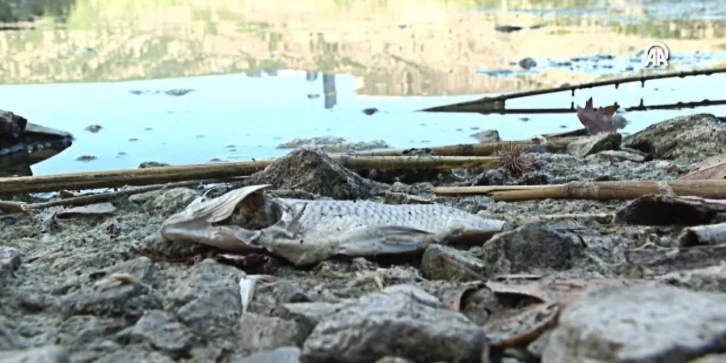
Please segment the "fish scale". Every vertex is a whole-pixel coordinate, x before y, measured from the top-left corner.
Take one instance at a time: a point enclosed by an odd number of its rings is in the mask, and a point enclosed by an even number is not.
[[[334,231],[343,231],[358,228],[380,226],[407,226],[432,233],[436,233],[449,230],[456,227],[461,227],[472,230],[491,228],[493,221],[469,213],[453,207],[437,204],[416,204],[394,205],[365,201],[316,200],[280,199],[283,204],[299,207],[306,205],[300,220],[301,225],[300,234],[308,234],[314,232],[321,235]]]

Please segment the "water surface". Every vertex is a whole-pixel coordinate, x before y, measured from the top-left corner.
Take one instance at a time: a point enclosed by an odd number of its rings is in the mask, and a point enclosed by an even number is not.
[[[504,139],[522,139],[538,134],[581,127],[575,115],[494,115],[421,113],[415,110],[500,93],[577,83],[645,72],[639,53],[651,40],[666,42],[673,54],[670,70],[709,68],[726,64],[724,10],[719,1],[674,2],[516,1],[250,1],[237,0],[198,2],[166,0],[151,1],[63,0],[17,31],[0,31],[0,107],[21,114],[36,123],[73,132],[77,139],[74,145],[60,155],[32,167],[35,174],[137,167],[143,160],[176,164],[274,157],[288,152],[274,147],[295,137],[340,136],[356,142],[382,139],[398,149],[475,141],[468,136],[482,129],[497,129]],[[567,107],[593,97],[597,106],[616,101],[625,107],[639,104],[641,96],[647,104],[722,98],[716,85],[724,83],[724,75],[652,82],[577,92],[508,101],[508,107]],[[625,114],[631,122],[624,132],[630,133],[670,117],[696,112],[725,113],[722,106],[692,110],[654,111]],[[525,71],[517,63],[528,56],[538,65]],[[176,97],[163,91],[188,88],[190,92]],[[84,130],[93,123],[103,127],[97,134]],[[361,109],[376,107],[381,111],[368,117]],[[88,163],[75,160],[84,154],[97,157]]]

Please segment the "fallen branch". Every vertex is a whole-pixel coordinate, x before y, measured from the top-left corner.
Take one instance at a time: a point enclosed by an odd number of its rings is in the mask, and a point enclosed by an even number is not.
[[[434,155],[443,156],[484,156],[493,155],[504,147],[513,144],[527,146],[541,146],[550,152],[555,152],[565,150],[569,144],[578,139],[577,137],[566,137],[561,138],[555,138],[549,139],[545,144],[538,140],[527,140],[505,141],[475,144],[462,144],[420,149],[398,150],[388,150],[365,153],[357,153],[354,155],[371,156],[396,156],[409,154],[413,150],[430,150]]]
[[[651,80],[677,77],[682,78],[690,76],[709,75],[719,73],[726,73],[726,68],[715,68],[709,69],[670,73],[648,75],[644,76],[633,76],[568,86],[513,93],[494,97],[486,97],[478,100],[428,108],[421,111],[432,112],[467,112],[490,113],[498,113],[505,110],[505,102],[511,99],[569,91],[574,95],[575,90],[588,89],[601,86],[613,85],[617,87],[622,83],[641,82],[642,86],[646,81]],[[572,106],[573,111],[574,113],[574,106]]]
[[[550,199],[582,199],[605,200],[622,200],[635,199],[643,196],[650,195],[695,196],[706,198],[726,199],[726,180],[672,180],[670,181],[614,181],[592,182],[572,182],[564,184],[550,185],[504,186],[439,187],[434,188],[434,194],[439,195],[492,195],[496,201],[516,201]]]
[[[504,107],[497,103],[490,105],[488,100],[485,102],[479,100],[464,104],[459,104],[456,109],[451,109],[450,111],[430,110],[424,110],[422,111],[445,112],[465,112],[485,114],[559,114],[574,113],[577,111],[574,104],[566,108],[519,108],[515,109],[497,108],[495,107]],[[685,102],[678,102],[650,105],[645,105],[642,98],[637,106],[631,106],[623,108],[622,111],[629,112],[655,110],[667,110],[725,105],[726,100],[708,100]],[[440,106],[444,108],[450,106]]]
[[[118,187],[134,185],[162,184],[181,181],[216,179],[224,180],[229,178],[249,175],[270,165],[274,160],[256,161],[200,164],[134,169],[35,176],[0,178],[0,194],[9,194],[56,191],[63,189],[88,189]],[[338,155],[332,157],[343,166],[353,170],[378,169],[440,169],[463,168],[492,168],[497,166],[500,159],[496,157],[412,156],[362,156]]]

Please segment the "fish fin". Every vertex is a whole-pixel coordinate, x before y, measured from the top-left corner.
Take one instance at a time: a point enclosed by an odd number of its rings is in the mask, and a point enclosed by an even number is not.
[[[357,229],[343,234],[339,245],[335,252],[338,254],[350,256],[374,256],[380,254],[396,254],[414,252],[422,250],[429,244],[436,241],[436,236],[430,232],[407,226],[386,225],[382,226],[374,226]]]

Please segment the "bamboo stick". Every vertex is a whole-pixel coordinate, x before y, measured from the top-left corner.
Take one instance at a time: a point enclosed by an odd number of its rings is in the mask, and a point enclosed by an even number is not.
[[[685,228],[679,237],[679,246],[686,247],[702,245],[720,245],[726,243],[726,223],[719,223],[717,224],[704,225]]]
[[[635,199],[647,195],[665,195],[670,194],[678,196],[697,196],[705,198],[726,199],[726,180],[672,180],[670,181],[615,181],[593,182],[573,182],[555,185],[521,186],[484,186],[462,187],[442,187],[434,188],[434,193],[438,195],[478,195],[489,194],[493,196],[496,201],[516,201],[550,199],[582,199],[605,200],[622,200]]]
[[[492,155],[509,144],[515,144],[527,146],[541,145],[548,151],[552,152],[561,151],[567,148],[569,144],[578,139],[578,137],[549,138],[547,143],[543,144],[537,140],[526,140],[504,141],[487,143],[473,144],[461,144],[427,148],[434,154],[440,156],[485,156]],[[376,152],[362,153],[357,153],[354,155],[371,156],[396,156],[405,155],[406,150],[385,150]]]
[[[0,178],[0,194],[46,192],[64,189],[88,189],[169,183],[183,181],[213,179],[224,179],[249,175],[270,165],[274,160],[198,164],[137,169],[132,169],[37,176]],[[345,167],[355,170],[368,169],[439,169],[462,168],[492,168],[498,166],[499,158],[495,157],[386,156],[361,156],[340,155],[331,157]]]
[[[435,194],[444,196],[449,195],[485,195],[495,192],[515,190],[542,189],[543,185],[496,185],[493,186],[471,186],[449,187],[437,187],[433,190]]]
[[[379,169],[441,169],[464,168],[493,168],[498,166],[499,162],[499,157],[473,156],[368,156],[341,155],[332,157],[344,167],[354,170]]]

